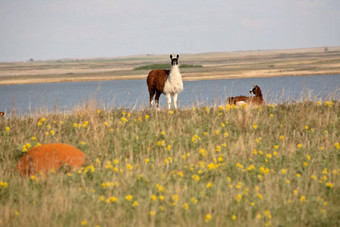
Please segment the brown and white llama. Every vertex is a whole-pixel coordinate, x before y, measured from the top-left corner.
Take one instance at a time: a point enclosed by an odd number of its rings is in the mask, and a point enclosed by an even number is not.
[[[231,104],[233,104],[237,106],[245,104],[245,103],[255,105],[265,105],[265,102],[263,98],[262,92],[259,86],[255,85],[254,86],[252,90],[250,90],[250,94],[254,94],[256,96],[250,97],[245,96],[229,97],[227,100],[227,104],[233,105]]]
[[[159,69],[155,69],[149,72],[147,79],[147,82],[150,99],[150,106],[153,107],[153,98],[155,94],[155,99],[157,110],[159,107],[159,98],[162,93],[166,95],[168,107],[169,110],[171,107],[171,100],[172,98],[175,109],[177,109],[177,99],[178,95],[183,89],[183,84],[182,77],[180,72],[178,63],[179,55],[175,58],[170,54],[171,64],[171,70]]]

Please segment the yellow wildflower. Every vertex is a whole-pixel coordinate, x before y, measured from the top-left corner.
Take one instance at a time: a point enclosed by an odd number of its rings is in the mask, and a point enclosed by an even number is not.
[[[211,214],[206,214],[205,219],[206,224],[207,223],[211,221],[212,218]]]
[[[131,201],[133,198],[133,196],[132,195],[129,195],[125,196],[125,198],[127,201]]]
[[[139,206],[139,204],[137,200],[133,202],[132,205],[134,207]]]

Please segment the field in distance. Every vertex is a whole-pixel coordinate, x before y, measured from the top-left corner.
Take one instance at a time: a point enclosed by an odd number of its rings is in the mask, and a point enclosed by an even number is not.
[[[185,65],[189,66],[181,69],[183,80],[196,80],[219,79],[262,77],[287,76],[340,74],[340,47],[295,49],[283,50],[266,50],[211,53],[189,54],[180,54],[180,65]],[[140,55],[127,57],[111,58],[81,59],[66,59],[42,61],[13,62],[6,62],[0,63],[0,84],[14,84],[37,83],[62,82],[114,80],[145,79],[150,69],[150,65],[158,64],[163,65],[169,64],[170,60],[168,55]],[[133,70],[138,68],[142,70]]]

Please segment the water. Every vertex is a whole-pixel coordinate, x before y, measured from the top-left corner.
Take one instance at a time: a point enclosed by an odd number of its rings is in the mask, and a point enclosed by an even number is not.
[[[46,109],[51,112],[57,109],[60,111],[68,111],[87,102],[91,99],[102,105],[103,108],[110,109],[124,107],[132,109],[139,109],[149,105],[149,100],[146,82],[145,80],[130,80],[126,81],[109,81],[58,83],[35,84],[13,85],[0,85],[0,110],[9,113],[14,105],[16,111],[25,114],[33,113],[35,110]],[[300,101],[301,97],[312,97],[314,100],[334,98],[338,100],[340,91],[340,75],[329,75],[325,76],[310,76],[288,77],[259,78],[245,79],[208,80],[204,81],[184,81],[184,90],[179,97],[179,104],[180,108],[201,105],[210,105],[208,106],[223,104],[228,96],[247,95],[254,84],[260,86],[266,102],[273,104],[290,101]],[[160,104],[162,108],[166,108],[166,99],[163,94],[160,99]]]

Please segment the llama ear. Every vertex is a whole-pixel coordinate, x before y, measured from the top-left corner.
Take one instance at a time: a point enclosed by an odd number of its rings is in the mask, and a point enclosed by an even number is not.
[[[173,58],[171,54],[170,57],[171,60]]]
[[[177,59],[179,59],[179,55],[177,53]]]

